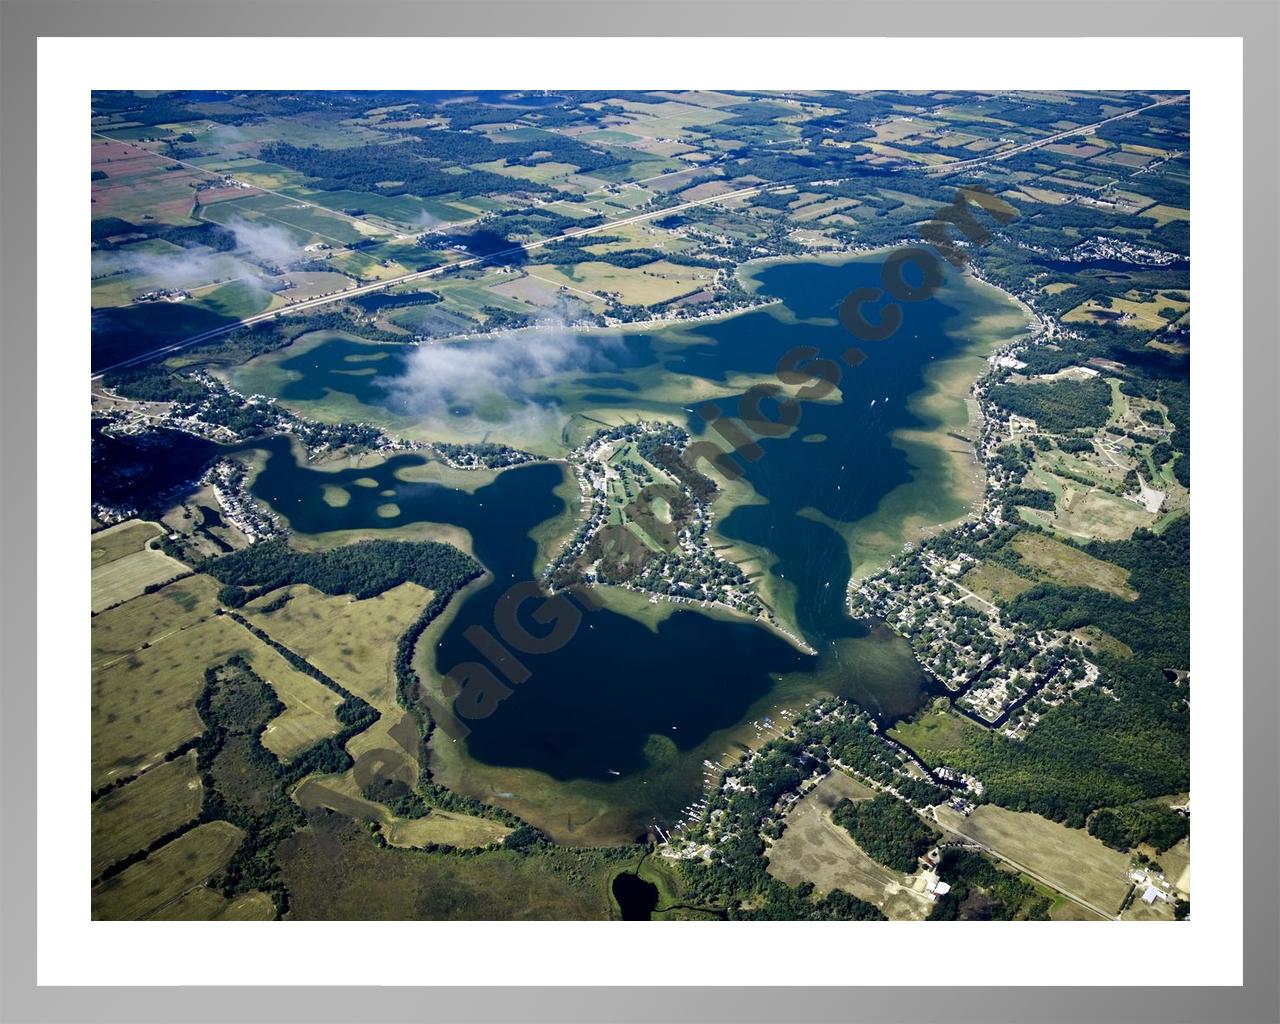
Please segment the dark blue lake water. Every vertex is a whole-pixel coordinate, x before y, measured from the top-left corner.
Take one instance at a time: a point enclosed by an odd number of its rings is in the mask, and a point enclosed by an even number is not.
[[[868,358],[855,369],[842,366],[839,400],[803,403],[800,423],[789,436],[760,440],[762,456],[738,461],[762,503],[739,506],[718,525],[723,535],[771,552],[774,575],[794,589],[794,621],[818,655],[806,655],[765,627],[681,608],[652,629],[631,617],[607,609],[587,613],[570,643],[552,653],[526,656],[531,675],[487,718],[470,721],[465,754],[481,765],[537,770],[560,781],[641,778],[651,768],[645,746],[654,735],[670,740],[680,756],[695,754],[711,734],[734,727],[786,676],[792,696],[810,679],[813,693],[842,692],[889,719],[913,712],[928,689],[924,675],[910,658],[866,658],[868,625],[850,619],[843,608],[852,562],[846,538],[821,519],[847,524],[875,512],[883,496],[912,478],[913,468],[892,437],[894,429],[918,425],[905,399],[923,387],[927,363],[953,354],[961,343],[944,330],[955,311],[937,299],[905,307],[906,323],[890,341],[861,344]],[[492,572],[495,582],[470,594],[426,660],[440,674],[465,661],[484,660],[463,634],[474,625],[494,632],[495,604],[510,584],[534,578],[537,547],[529,532],[564,510],[554,490],[564,477],[562,465],[545,463],[510,469],[473,494],[436,484],[402,482],[396,474],[422,457],[402,454],[376,467],[324,472],[297,465],[284,439],[274,439],[253,491],[304,533],[397,527],[420,521],[454,524],[472,533],[475,555]],[[773,265],[757,275],[763,292],[782,298],[787,312],[761,310],[685,330],[677,340],[661,332],[624,334],[625,352],[605,365],[587,368],[594,401],[616,396],[620,406],[636,398],[628,371],[655,369],[723,382],[735,374],[770,375],[783,352],[800,345],[837,362],[853,340],[834,318],[838,305],[851,288],[878,282],[878,264],[805,262]],[[387,395],[373,375],[344,372],[363,365],[377,366],[377,376],[393,375],[405,351],[335,338],[296,358],[304,377],[282,389],[281,398],[303,398],[325,388],[345,391],[374,406]],[[340,509],[321,500],[325,484],[345,487],[352,499]],[[636,817],[663,812],[675,797],[668,795],[650,807],[635,806]],[[399,507],[397,516],[378,513],[389,501]],[[737,399],[718,400],[732,414]],[[376,488],[353,483],[370,476]]]

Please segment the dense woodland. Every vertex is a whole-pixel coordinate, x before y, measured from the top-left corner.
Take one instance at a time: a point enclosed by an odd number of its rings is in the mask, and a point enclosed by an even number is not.
[[[351,594],[358,600],[371,597],[410,581],[432,591],[450,593],[483,571],[473,559],[449,545],[435,542],[402,542],[367,540],[328,551],[304,553],[292,549],[282,538],[266,541],[207,562],[202,568],[225,585],[221,599],[232,606],[242,605],[253,597],[290,584],[307,584],[328,595]]]
[[[1124,852],[1143,844],[1150,845],[1159,854],[1190,835],[1190,822],[1188,817],[1174,812],[1166,803],[1159,801],[1144,801],[1117,808],[1105,808],[1095,813],[1088,821],[1088,831],[1107,845]]]
[[[1095,428],[1106,424],[1110,412],[1111,394],[1109,385],[1098,376],[1085,381],[1067,379],[1041,383],[1002,384],[992,389],[990,396],[993,401],[1007,411],[1034,420],[1041,429],[1051,433],[1064,433],[1082,428]]]
[[[845,829],[864,852],[887,867],[906,874],[914,874],[920,857],[933,846],[940,834],[930,827],[904,802],[882,792],[870,800],[857,802],[842,800],[832,811],[833,821]]]

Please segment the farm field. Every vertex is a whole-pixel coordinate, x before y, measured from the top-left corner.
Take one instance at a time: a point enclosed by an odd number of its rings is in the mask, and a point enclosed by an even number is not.
[[[410,582],[374,597],[358,601],[346,595],[329,597],[303,584],[289,587],[290,600],[279,610],[267,612],[246,605],[247,617],[280,643],[383,712],[397,710],[393,662],[396,642],[431,599],[430,592]]]
[[[255,672],[271,687],[287,710],[268,723],[261,738],[262,744],[282,761],[288,761],[317,742],[337,733],[341,729],[334,712],[342,701],[338,695],[310,676],[298,671],[275,650],[246,633],[245,637],[254,642],[247,659]]]
[[[149,542],[162,535],[163,531],[156,523],[128,521],[93,534],[91,568],[91,608],[95,613],[143,594],[147,588],[167,582],[189,571],[187,566],[166,554],[149,546]]]
[[[944,826],[971,837],[1001,856],[1039,875],[1051,885],[1081,897],[1114,914],[1118,913],[1129,888],[1127,856],[1109,848],[1083,830],[1071,829],[1035,814],[1011,811],[991,804],[979,805],[967,819],[947,806],[936,808],[937,819]]]
[[[839,888],[877,906],[892,920],[924,920],[932,905],[925,892],[923,879],[906,875],[881,865],[863,852],[846,831],[831,820],[831,811],[842,799],[869,800],[876,792],[839,771],[833,771],[787,813],[785,832],[767,850],[770,874],[789,885],[811,882],[820,895]]]
[[[334,711],[341,699],[317,681],[295,670],[283,657],[228,617],[216,615],[218,583],[199,573],[97,615],[92,623],[93,681],[93,775],[95,788],[156,763],[169,751],[204,731],[194,704],[204,685],[204,670],[236,654],[242,655],[275,691],[287,710],[267,725],[263,744],[283,760],[288,760],[317,741],[338,732]]]
[[[95,886],[92,895],[92,915],[95,920],[133,920],[162,917],[168,907],[192,891],[199,888],[226,863],[243,839],[243,831],[228,822],[216,821],[196,827],[115,876]]]
[[[95,790],[121,776],[127,776],[159,762],[168,752],[205,731],[194,705],[204,685],[204,669],[237,653],[248,654],[258,640],[226,617],[214,617],[174,630],[144,649],[115,658],[104,667],[94,669],[92,680],[92,780]]]
[[[190,751],[172,761],[156,766],[136,779],[96,800],[92,809],[92,874],[96,878],[107,868],[129,855],[147,848],[152,842],[196,817],[201,809],[203,788],[196,770],[196,752]]]
[[[200,887],[191,890],[174,902],[168,904],[155,914],[152,919],[178,921],[262,921],[275,920],[276,909],[271,897],[265,893],[256,891],[245,893],[231,900],[210,889]]]
[[[147,541],[159,537],[164,532],[162,527],[155,523],[138,520],[128,520],[95,532],[91,538],[91,564],[95,569],[125,556],[137,553],[145,548]]]
[[[567,266],[540,264],[528,267],[528,272],[546,281],[587,293],[616,293],[628,304],[647,306],[665,302],[703,287],[711,280],[714,272],[706,268],[686,267],[659,260],[637,270],[628,270],[601,262],[587,261]]]
[[[142,595],[147,589],[168,582],[189,571],[187,566],[160,551],[148,548],[94,567],[91,578],[91,608],[95,613]]]

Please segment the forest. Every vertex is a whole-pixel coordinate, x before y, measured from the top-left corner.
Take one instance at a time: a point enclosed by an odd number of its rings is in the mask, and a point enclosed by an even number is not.
[[[559,190],[552,186],[484,171],[468,170],[461,173],[451,173],[438,163],[430,162],[422,148],[410,146],[368,145],[339,149],[297,146],[283,142],[272,142],[261,147],[262,160],[290,168],[315,179],[314,186],[324,190],[352,190],[390,196],[409,194],[426,197],[455,193],[467,196],[488,196],[520,192],[559,196]]]
[[[1066,379],[1043,383],[1001,384],[991,389],[990,399],[1010,413],[1034,420],[1042,430],[1052,433],[1063,433],[1082,428],[1095,428],[1106,424],[1110,412],[1111,392],[1108,383],[1098,376],[1084,381]]]
[[[940,834],[929,826],[904,802],[886,793],[880,793],[870,800],[855,802],[844,799],[832,810],[832,821],[845,829],[861,849],[875,860],[894,870],[907,874],[915,873],[918,859],[932,847]]]
[[[1190,834],[1190,818],[1175,812],[1166,804],[1160,801],[1142,801],[1122,807],[1101,809],[1088,821],[1088,831],[1108,846],[1121,851],[1127,851],[1141,844],[1148,844],[1160,854]]]
[[[351,594],[358,599],[370,598],[408,581],[434,591],[452,593],[457,587],[481,574],[481,568],[473,559],[447,544],[432,542],[404,542],[369,540],[322,552],[305,553],[292,550],[283,539],[272,539],[214,559],[201,568],[225,585],[222,600],[235,606],[271,590],[293,584],[307,584],[328,595]]]

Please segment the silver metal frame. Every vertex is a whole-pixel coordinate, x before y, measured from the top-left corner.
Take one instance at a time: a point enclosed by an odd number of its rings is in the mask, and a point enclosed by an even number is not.
[[[666,1020],[1125,1021],[1280,1021],[1280,883],[1276,867],[1280,784],[1276,624],[1280,619],[1277,533],[1280,364],[1272,299],[1280,271],[1277,259],[1278,216],[1277,99],[1280,95],[1280,9],[1275,0],[1036,0],[952,3],[927,0],[858,3],[689,0],[647,2],[444,2],[284,0],[205,0],[199,4],[134,0],[0,1],[0,232],[3,341],[0,345],[0,498],[3,502],[0,559],[3,688],[0,718],[0,930],[0,1019],[8,1021],[273,1021],[416,1020],[645,1021],[658,1007]],[[1243,880],[1244,986],[1228,988],[883,988],[386,988],[359,987],[39,988],[35,986],[35,607],[35,449],[29,438],[35,418],[35,281],[36,39],[41,36],[198,36],[214,27],[219,36],[568,36],[581,35],[941,37],[1242,36],[1245,66],[1244,460],[1245,706]]]

